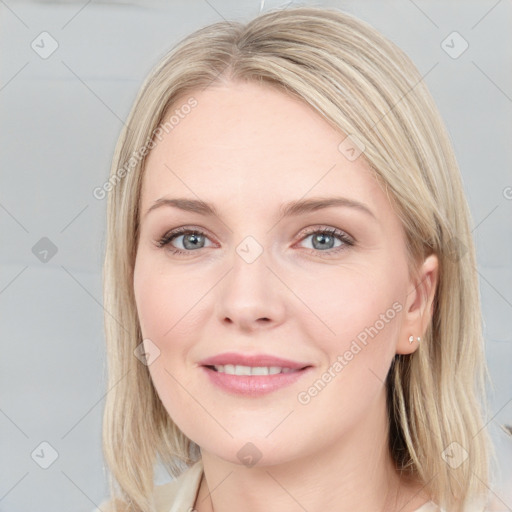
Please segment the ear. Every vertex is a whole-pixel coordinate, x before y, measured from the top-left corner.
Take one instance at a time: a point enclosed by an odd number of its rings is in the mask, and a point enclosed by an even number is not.
[[[429,324],[432,318],[433,310],[433,303],[438,282],[439,270],[439,263],[436,254],[431,254],[424,261],[421,267],[418,280],[409,282],[408,292],[406,296],[403,316],[396,348],[396,354],[409,354],[414,352],[422,342],[417,340],[418,336],[422,340]],[[413,336],[413,342],[409,341],[410,336]]]

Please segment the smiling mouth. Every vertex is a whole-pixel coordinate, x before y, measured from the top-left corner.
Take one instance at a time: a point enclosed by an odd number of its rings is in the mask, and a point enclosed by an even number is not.
[[[241,376],[259,376],[274,375],[284,373],[297,373],[309,367],[307,366],[297,369],[274,366],[263,366],[259,367],[225,364],[227,365],[206,365],[206,367],[216,372],[232,375]]]

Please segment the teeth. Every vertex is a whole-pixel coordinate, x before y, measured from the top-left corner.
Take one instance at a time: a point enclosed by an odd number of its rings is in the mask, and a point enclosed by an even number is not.
[[[275,367],[254,367],[239,365],[232,365],[229,364],[225,365],[215,365],[214,368],[219,372],[228,374],[233,375],[245,376],[256,375],[272,375],[282,373],[287,373],[295,371],[295,370],[289,368]]]

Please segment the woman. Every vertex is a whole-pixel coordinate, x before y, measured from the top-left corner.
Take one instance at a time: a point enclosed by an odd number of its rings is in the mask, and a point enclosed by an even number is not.
[[[163,511],[300,510],[395,511],[410,512],[483,510],[488,479],[488,441],[482,414],[484,371],[480,310],[470,216],[453,150],[434,102],[410,58],[368,24],[335,9],[300,7],[267,12],[248,23],[219,22],[188,36],[167,55],[143,85],[118,143],[109,182],[108,229],[104,281],[110,386],[104,414],[104,454],[111,473],[112,500],[101,510]],[[164,486],[153,486],[153,468],[158,459],[176,479]]]

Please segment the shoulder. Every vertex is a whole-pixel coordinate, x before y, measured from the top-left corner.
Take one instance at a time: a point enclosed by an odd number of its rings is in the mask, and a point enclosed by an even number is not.
[[[188,468],[178,477],[165,484],[155,486],[154,492],[155,510],[158,512],[171,512],[175,510],[185,510],[192,509],[198,492],[203,472],[202,460],[200,460]],[[116,500],[108,500],[101,503],[98,507],[91,512],[128,512],[126,504],[118,500],[116,509]]]
[[[201,481],[203,473],[203,465],[201,459],[187,469],[177,478],[163,485],[156,486],[154,494],[156,509],[157,512],[168,512],[192,510],[194,505]]]

